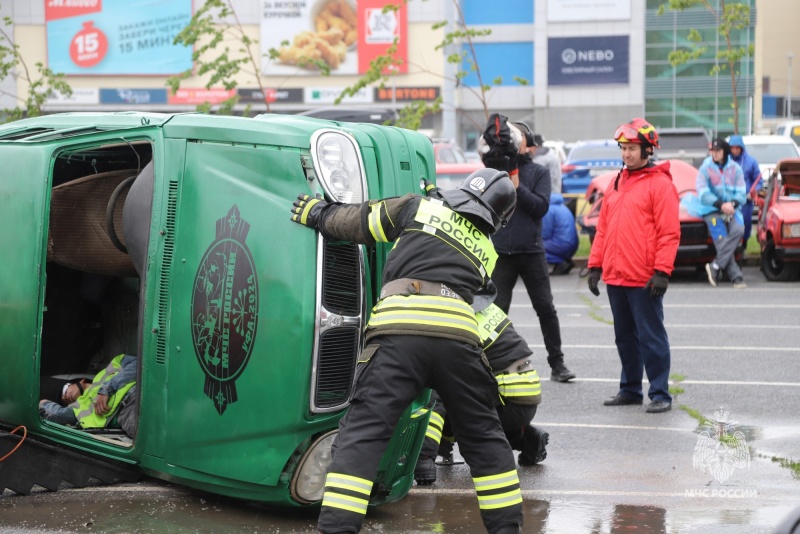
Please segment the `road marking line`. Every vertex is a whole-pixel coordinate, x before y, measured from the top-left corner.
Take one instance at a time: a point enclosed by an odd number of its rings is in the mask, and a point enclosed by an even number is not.
[[[680,350],[709,351],[749,351],[762,352],[766,351],[783,352],[800,352],[800,347],[787,347],[739,346],[673,346],[669,346],[671,351]],[[562,348],[581,349],[612,349],[616,350],[616,345],[599,345],[595,344],[589,345],[584,345],[576,344],[574,345],[562,345]],[[528,348],[535,348],[540,349],[544,348],[544,344],[528,344]]]
[[[724,385],[747,386],[766,386],[789,387],[800,387],[800,383],[796,382],[778,382],[756,381],[733,381],[711,380],[683,380],[678,382],[670,380],[669,384],[674,385],[692,384],[695,385]],[[576,378],[571,381],[580,382],[578,381],[592,382],[615,383],[619,383],[619,378]],[[642,383],[649,383],[648,379],[644,378]]]
[[[722,328],[743,329],[757,329],[761,330],[774,329],[798,330],[798,325],[771,325],[749,324],[737,325],[739,324],[677,324],[665,323],[666,328],[691,328],[714,329]],[[613,324],[602,323],[594,321],[593,324],[568,324],[560,323],[560,328],[596,328],[598,327],[613,328]],[[541,326],[537,323],[522,323],[514,322],[514,325],[517,329],[522,328],[538,328]]]
[[[651,498],[658,497],[687,498],[687,492],[703,491],[708,488],[689,488],[680,492],[658,492],[624,491],[594,490],[521,490],[521,494],[526,497],[534,497],[545,495],[562,496],[596,496],[619,497],[642,497]],[[415,487],[410,490],[409,494],[415,496],[423,496],[432,494],[459,495],[475,495],[475,490],[465,489],[433,488],[427,485],[425,489]],[[721,499],[733,499],[742,500],[742,495],[737,495],[735,491],[713,493],[709,491],[709,496],[693,494],[688,498]],[[787,502],[796,502],[792,497],[766,496],[758,492],[755,498],[764,501]],[[750,488],[737,488],[746,491]]]
[[[800,305],[796,304],[772,304],[768,303],[762,304],[734,304],[724,303],[726,309],[732,308],[741,309],[751,309],[755,308],[764,309],[800,309]],[[718,310],[721,304],[687,304],[664,304],[662,308],[683,309],[681,308],[702,309],[711,309]],[[558,304],[556,309],[581,309],[588,310],[590,306],[583,304]],[[531,309],[531,304],[512,304],[510,308],[524,308]],[[610,309],[610,304],[598,304],[591,307],[598,309]]]
[[[690,429],[671,427],[645,426],[629,425],[594,424],[566,423],[553,423],[536,420],[536,427],[543,427],[552,426],[557,427],[580,428],[618,429],[629,430],[659,430],[672,431],[686,433],[694,433],[694,429]]]

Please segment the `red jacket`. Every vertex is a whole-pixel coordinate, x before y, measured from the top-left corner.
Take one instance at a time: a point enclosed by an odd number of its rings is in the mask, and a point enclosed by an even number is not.
[[[669,170],[669,161],[630,172],[624,169],[618,179],[611,182],[605,193],[587,267],[602,267],[604,283],[632,287],[644,287],[656,269],[671,275],[680,240],[679,198]]]

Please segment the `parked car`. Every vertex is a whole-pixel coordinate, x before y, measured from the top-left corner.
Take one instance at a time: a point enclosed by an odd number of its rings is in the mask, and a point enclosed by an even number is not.
[[[785,122],[777,126],[775,130],[776,135],[788,137],[792,139],[796,144],[800,145],[800,120],[794,120]]]
[[[439,141],[434,140],[433,145],[435,161],[438,164],[464,164],[468,162],[468,160],[463,150],[457,145],[451,142]]]
[[[467,163],[436,163],[436,183],[438,187],[444,190],[456,188],[459,184],[473,172],[486,167],[480,162],[471,162]]]
[[[1,464],[0,487],[27,494],[34,484],[56,491],[63,479],[80,486],[95,478],[109,483],[132,471],[219,494],[285,506],[306,506],[320,502],[338,423],[349,406],[368,313],[380,289],[382,266],[391,247],[382,245],[371,251],[352,243],[333,241],[290,221],[289,212],[298,192],[348,203],[418,191],[420,178],[434,179],[433,149],[428,138],[411,130],[367,124],[344,124],[293,115],[263,115],[253,118],[213,115],[124,112],[55,114],[0,125],[0,224],[4,229],[0,273],[0,344],[3,348],[0,381],[0,436],[0,457],[15,443],[7,430],[25,426],[25,444]],[[112,428],[82,430],[43,419],[39,413],[40,380],[74,372],[94,375],[119,353],[138,355],[137,385],[138,429],[134,437]],[[427,426],[427,417],[410,417],[428,404],[425,392],[405,410],[381,464],[370,499],[374,505],[406,496]]]
[[[709,154],[709,149],[711,142],[711,138],[708,132],[702,127],[686,127],[682,128],[662,128],[658,130],[660,148],[655,149],[655,157],[660,160],[681,160],[699,168],[703,161]]]
[[[593,178],[608,172],[610,168],[618,169],[622,167],[622,161],[619,147],[616,141],[610,140],[590,140],[576,143],[570,151],[562,168],[562,192],[584,194]]]
[[[749,135],[742,138],[748,153],[758,162],[761,173],[762,181],[765,183],[770,176],[777,163],[783,159],[800,158],[800,149],[792,139],[786,136],[772,135]]]
[[[716,251],[708,230],[707,225],[703,219],[690,215],[681,204],[679,216],[681,231],[680,243],[675,262],[675,267],[692,266],[700,269],[715,257]],[[607,188],[617,177],[618,171],[603,174],[594,178],[586,191],[586,213],[578,216],[578,222],[582,229],[589,234],[590,241],[593,241],[604,194]],[[697,192],[695,185],[698,169],[682,160],[669,160],[672,177],[680,198],[689,193]],[[737,253],[737,259],[741,259],[741,248]]]
[[[800,158],[781,160],[773,171],[757,202],[761,207],[761,213],[758,221],[757,234],[761,250],[761,268],[768,281],[784,281],[796,279],[800,270]]]

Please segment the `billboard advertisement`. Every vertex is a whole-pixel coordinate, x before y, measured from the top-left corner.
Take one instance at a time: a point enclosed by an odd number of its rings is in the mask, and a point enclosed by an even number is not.
[[[547,0],[547,22],[556,22],[593,21],[614,20],[631,20],[631,0]]]
[[[192,68],[192,48],[173,44],[174,37],[190,22],[192,15],[192,0],[45,0],[48,67],[55,72],[70,75],[172,75]]]
[[[262,50],[278,49],[278,57],[272,61],[265,54],[262,65],[264,75],[319,75],[321,65],[326,66],[331,75],[354,75],[366,73],[373,58],[386,52],[396,38],[398,43],[396,56],[403,61],[395,72],[407,73],[407,8],[405,2],[396,2],[400,9],[384,11],[384,7],[392,2],[385,0],[263,0],[260,39]]]
[[[629,84],[629,36],[598,36],[596,37],[561,37],[548,39],[548,86],[611,84]]]

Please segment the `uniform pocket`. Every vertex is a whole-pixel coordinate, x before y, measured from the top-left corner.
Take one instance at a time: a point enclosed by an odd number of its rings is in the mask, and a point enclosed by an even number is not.
[[[363,376],[373,357],[380,347],[380,344],[369,344],[359,355],[355,372],[353,399],[362,399],[369,387],[368,380]]]

